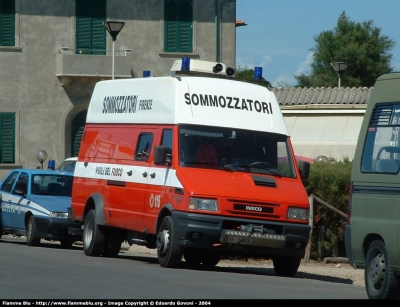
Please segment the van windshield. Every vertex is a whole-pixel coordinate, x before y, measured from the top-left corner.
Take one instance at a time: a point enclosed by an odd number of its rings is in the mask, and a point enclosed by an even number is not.
[[[296,174],[294,169],[293,158],[289,144],[288,137],[284,135],[255,131],[218,127],[214,127],[194,125],[179,125],[179,162],[181,166],[188,167],[218,169],[233,172],[247,172],[272,175],[279,177],[286,177],[295,178]]]

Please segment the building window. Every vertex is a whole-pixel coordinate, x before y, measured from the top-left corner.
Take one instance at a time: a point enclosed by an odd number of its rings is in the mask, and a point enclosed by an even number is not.
[[[15,46],[15,0],[0,0],[0,46]]]
[[[15,163],[15,113],[0,113],[0,163]]]
[[[193,31],[192,27],[193,23],[193,0],[164,0],[164,5],[164,52],[183,52],[192,53],[192,45]]]
[[[83,54],[106,55],[106,30],[103,24],[106,20],[106,0],[76,0],[76,54]]]

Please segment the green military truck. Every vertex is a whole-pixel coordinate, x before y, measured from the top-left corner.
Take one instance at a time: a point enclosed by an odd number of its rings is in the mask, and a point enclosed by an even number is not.
[[[356,269],[365,268],[365,288],[370,299],[398,299],[400,294],[400,176],[399,172],[400,160],[400,73],[381,75],[377,80],[371,93],[361,128],[354,157],[351,177],[348,214],[348,223],[345,227],[345,243],[347,256],[350,264]]]

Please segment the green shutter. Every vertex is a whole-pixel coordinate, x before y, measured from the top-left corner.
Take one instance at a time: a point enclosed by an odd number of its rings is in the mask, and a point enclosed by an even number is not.
[[[0,0],[0,46],[15,46],[15,0]]]
[[[1,131],[0,144],[0,163],[15,163],[15,113],[0,113],[0,127]]]
[[[106,0],[76,0],[76,53],[88,54],[105,55],[106,53],[106,30],[102,23],[106,20]]]
[[[165,5],[164,22],[165,26],[164,29],[164,50],[167,52],[192,52],[192,43],[193,33],[192,29],[193,19],[193,11],[192,0],[165,0],[164,5]]]
[[[71,156],[76,157],[77,157],[79,152],[80,144],[84,130],[84,128],[86,121],[87,112],[86,110],[77,114],[74,118],[72,122],[71,135]]]

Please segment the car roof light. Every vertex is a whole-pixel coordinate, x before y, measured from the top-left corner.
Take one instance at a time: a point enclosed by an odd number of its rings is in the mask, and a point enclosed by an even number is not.
[[[150,77],[150,71],[148,70],[144,70],[143,73],[143,78],[148,77]]]

